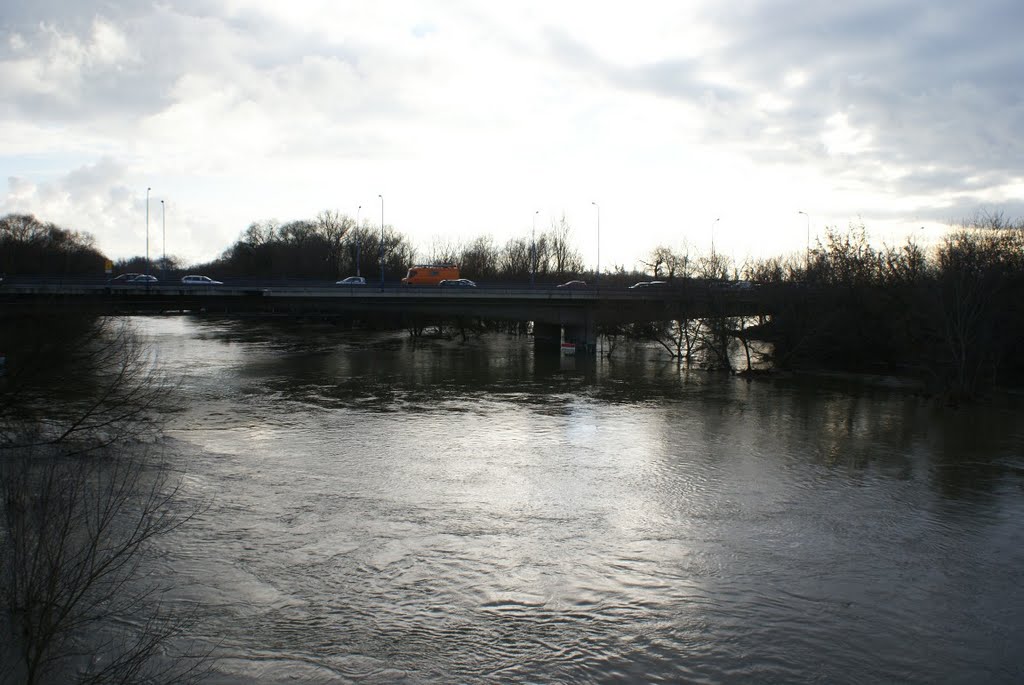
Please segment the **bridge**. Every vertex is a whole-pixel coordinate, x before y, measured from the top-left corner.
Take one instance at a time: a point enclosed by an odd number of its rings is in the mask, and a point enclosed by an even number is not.
[[[29,313],[92,312],[102,315],[129,315],[180,312],[234,316],[257,316],[334,317],[407,326],[426,325],[444,320],[479,319],[532,322],[536,343],[558,345],[562,339],[588,349],[595,345],[598,326],[724,316],[754,316],[771,313],[780,294],[778,289],[726,282],[689,279],[662,286],[633,289],[613,286],[570,287],[506,285],[471,287],[405,286],[395,283],[360,286],[339,286],[332,283],[248,281],[214,286],[165,283],[112,285],[103,281],[46,279],[9,279],[0,285],[0,315],[15,315]]]

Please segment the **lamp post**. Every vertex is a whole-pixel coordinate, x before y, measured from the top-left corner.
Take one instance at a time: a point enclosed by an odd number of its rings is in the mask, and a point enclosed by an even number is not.
[[[599,283],[600,269],[600,208],[597,202],[592,202],[592,205],[595,206],[597,215],[597,266],[595,274],[595,286]]]
[[[380,253],[381,285],[383,288],[384,282],[384,202],[383,197],[380,193],[378,196],[381,201],[381,230]]]
[[[711,255],[713,260],[715,256],[715,252],[714,233],[715,225],[720,221],[720,217],[714,219],[711,225]]]
[[[361,204],[357,208],[357,220],[356,224],[357,238],[356,270],[356,277],[360,276],[361,234],[359,230],[359,225],[361,209]]]
[[[151,188],[147,187],[146,196],[146,270],[147,274],[150,270],[149,263],[149,214],[150,194]]]
[[[809,214],[801,210],[797,213],[804,215],[806,219],[806,241],[805,264],[805,268],[809,273],[810,265],[809,235],[810,233],[810,219]]]
[[[165,209],[165,201],[161,198],[162,230],[162,252],[163,254],[161,271],[165,270],[167,266],[166,255],[166,232]]]
[[[539,213],[539,210],[535,210],[533,217],[533,224],[531,236],[531,248],[530,271],[530,283],[532,289],[535,284],[536,260],[536,243],[535,236],[536,218]]]

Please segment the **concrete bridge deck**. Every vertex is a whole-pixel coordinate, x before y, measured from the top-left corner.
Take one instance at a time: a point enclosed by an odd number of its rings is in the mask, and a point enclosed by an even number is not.
[[[339,286],[331,284],[292,284],[254,281],[216,286],[199,286],[171,283],[112,285],[101,282],[51,281],[17,282],[6,281],[0,288],[0,312],[9,313],[73,310],[125,315],[178,311],[243,315],[276,314],[306,315],[438,317],[471,317],[568,325],[616,324],[713,316],[757,315],[771,313],[774,291],[757,287],[740,288],[727,284],[693,280],[660,287],[636,289],[592,286],[583,288],[531,287],[501,285],[466,288],[428,286],[410,287],[394,284],[358,286]]]

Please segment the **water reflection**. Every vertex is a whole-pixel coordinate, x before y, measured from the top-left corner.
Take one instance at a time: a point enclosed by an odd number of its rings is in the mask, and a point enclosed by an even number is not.
[[[175,542],[172,568],[210,608],[205,631],[220,640],[224,681],[350,679],[368,682],[783,681],[865,682],[1012,681],[1019,675],[1024,599],[1020,586],[1020,435],[1012,405],[975,412],[940,410],[905,392],[798,379],[749,382],[720,375],[684,372],[641,354],[610,363],[537,358],[525,338],[413,344],[403,337],[321,327],[157,319],[144,323],[166,362],[189,371],[182,388],[194,400],[178,420],[175,435],[191,458],[189,492],[215,498],[212,512]],[[965,439],[979,426],[987,435]]]

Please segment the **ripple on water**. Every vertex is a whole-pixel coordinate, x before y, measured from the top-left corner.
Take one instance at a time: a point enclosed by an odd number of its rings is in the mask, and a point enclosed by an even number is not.
[[[329,335],[307,348],[300,340],[265,347],[257,331],[188,342],[177,354],[203,357],[203,375],[189,380],[197,401],[174,419],[187,474],[183,493],[210,502],[210,509],[168,543],[164,572],[181,580],[180,599],[203,598],[202,630],[225,658],[218,667],[220,681],[399,682],[1013,682],[1019,673],[1024,601],[1019,586],[1021,497],[1017,470],[986,472],[987,480],[928,466],[940,455],[929,423],[897,397],[873,396],[868,403],[837,391],[819,397],[774,383],[741,383],[704,373],[696,379],[625,361],[594,367],[542,369],[516,355],[460,353],[458,360],[398,344],[332,349]],[[223,345],[245,347],[244,353],[225,353]]]

